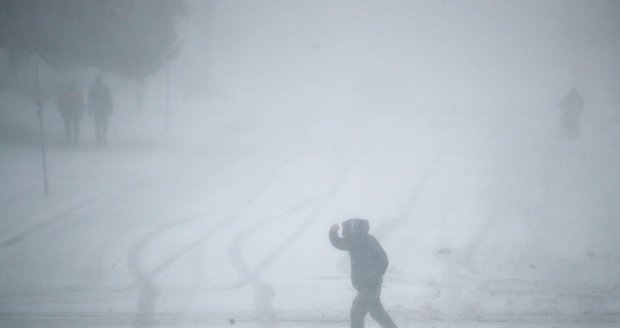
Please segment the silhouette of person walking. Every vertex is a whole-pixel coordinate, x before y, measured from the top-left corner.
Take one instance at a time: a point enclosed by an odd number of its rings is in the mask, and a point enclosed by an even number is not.
[[[72,81],[59,97],[57,106],[64,121],[65,135],[66,146],[77,146],[79,139],[80,121],[83,116],[84,108],[85,106],[83,96],[77,86],[76,82]]]
[[[94,84],[90,89],[88,99],[88,105],[90,114],[94,120],[96,141],[97,145],[107,145],[107,135],[109,116],[113,111],[113,106],[111,94],[107,86],[103,82],[102,77],[97,77]]]
[[[383,328],[393,328],[397,327],[385,310],[380,299],[382,282],[389,263],[387,255],[377,240],[369,234],[369,221],[362,219],[350,219],[342,223],[343,229],[342,238],[338,233],[339,228],[338,224],[333,224],[329,232],[329,238],[331,243],[335,248],[349,252],[351,263],[351,279],[353,287],[359,292],[353,301],[350,313],[351,328],[363,328],[365,316],[369,313],[374,320]]]
[[[560,136],[571,139],[575,139],[579,137],[580,131],[580,121],[584,106],[584,101],[581,95],[577,89],[573,87],[569,91],[560,101],[559,105],[560,115]]]
[[[275,297],[274,291],[271,285],[261,282],[254,282],[254,301],[256,310],[257,318],[259,322],[259,326],[275,328],[280,326],[277,319],[275,311],[273,307],[273,301]]]

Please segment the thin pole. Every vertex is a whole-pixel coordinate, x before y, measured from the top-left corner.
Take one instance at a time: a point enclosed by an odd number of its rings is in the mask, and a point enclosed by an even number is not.
[[[169,66],[167,66],[165,72],[165,131],[168,132],[169,130]]]
[[[49,195],[46,158],[46,150],[44,128],[43,120],[42,103],[40,89],[40,78],[39,61],[38,57],[35,58],[36,70],[36,93],[37,115],[39,120],[40,134],[41,143],[42,159],[42,164],[44,183],[44,188],[45,196]]]

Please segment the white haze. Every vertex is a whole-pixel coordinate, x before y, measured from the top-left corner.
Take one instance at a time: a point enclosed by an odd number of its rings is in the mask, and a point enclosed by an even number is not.
[[[146,80],[144,111],[135,111],[135,84],[103,72],[113,91],[116,105],[107,148],[95,148],[89,119],[83,122],[81,147],[66,150],[54,100],[45,105],[50,196],[44,197],[34,107],[21,97],[6,91],[0,93],[0,206],[0,327],[30,326],[75,327],[225,326],[232,317],[241,327],[345,327],[353,291],[349,281],[346,255],[329,246],[327,231],[331,225],[352,217],[366,217],[389,255],[391,264],[385,279],[383,302],[400,327],[429,326],[438,327],[615,327],[620,321],[620,250],[617,195],[620,190],[620,9],[614,1],[187,1],[187,16],[179,25],[180,52],[170,66],[169,130],[165,130],[165,72]],[[568,140],[559,136],[559,99],[572,87],[577,87],[585,99],[580,139]],[[75,77],[86,91],[98,70],[78,68],[55,72],[44,67],[49,82],[61,76]]]

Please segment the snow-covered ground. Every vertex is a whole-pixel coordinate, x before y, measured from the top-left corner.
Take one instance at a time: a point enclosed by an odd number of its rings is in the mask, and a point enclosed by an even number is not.
[[[30,130],[5,130],[0,145],[0,327],[225,327],[347,327],[348,310],[354,291],[348,280],[347,256],[331,247],[326,237],[330,225],[355,216],[371,220],[371,231],[382,243],[391,260],[383,291],[384,304],[400,327],[616,327],[620,322],[620,249],[617,193],[620,189],[620,149],[617,123],[590,116],[585,122],[581,140],[559,140],[554,116],[510,115],[479,110],[339,108],[249,108],[216,102],[203,104],[177,104],[169,133],[163,133],[163,118],[153,110],[139,113],[128,108],[117,110],[110,127],[110,144],[104,148],[94,147],[90,123],[83,125],[82,146],[69,150],[62,145],[62,132],[53,111],[46,112],[50,196],[43,195],[40,153],[36,138],[23,138]]]

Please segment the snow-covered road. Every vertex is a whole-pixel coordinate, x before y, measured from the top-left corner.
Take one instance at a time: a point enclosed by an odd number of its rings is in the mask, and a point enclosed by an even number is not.
[[[38,149],[9,143],[0,144],[1,181],[0,276],[0,327],[145,327],[226,326],[229,318],[236,318],[235,326],[328,327],[345,325],[352,292],[348,279],[346,256],[330,247],[326,237],[329,225],[353,216],[371,219],[371,227],[392,259],[383,294],[385,306],[402,326],[455,327],[611,327],[620,323],[620,265],[615,218],[620,210],[611,198],[620,186],[619,155],[612,135],[591,135],[577,147],[557,141],[548,118],[520,118],[518,122],[487,115],[447,114],[338,110],[232,114],[225,108],[217,108],[205,120],[179,119],[178,131],[162,138],[146,128],[135,132],[120,123],[109,147],[100,150],[86,144],[74,151],[53,144],[49,151],[51,194],[46,199],[41,192]],[[127,113],[127,121],[142,119],[134,113]]]

